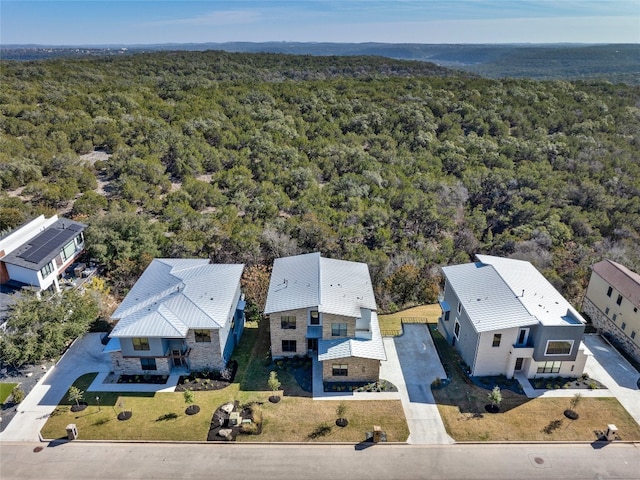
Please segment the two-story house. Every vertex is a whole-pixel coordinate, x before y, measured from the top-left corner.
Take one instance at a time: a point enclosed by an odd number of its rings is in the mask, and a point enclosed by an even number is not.
[[[55,215],[47,219],[42,215],[0,238],[0,284],[12,284],[19,287],[28,288],[38,293],[43,291],[60,292],[59,276],[80,256],[84,249],[84,239],[83,235],[86,225],[67,219],[59,218]]]
[[[473,376],[505,375],[511,379],[517,372],[521,372],[528,378],[543,376],[567,376],[576,377],[582,374],[589,353],[582,341],[585,325],[584,319],[544,277],[533,265],[525,261],[478,254],[474,263],[442,267],[446,283],[440,301],[442,312],[437,328],[453,346],[458,350]]]
[[[324,258],[318,253],[300,255],[276,259],[273,267],[264,314],[269,315],[272,357],[276,358],[299,355],[316,354],[322,365],[322,381],[335,382],[370,382],[379,380],[380,361],[387,360],[378,324],[376,303],[367,264]]]
[[[583,303],[583,311],[590,317],[593,324],[599,331],[605,334],[637,361],[640,362],[640,275],[617,263],[610,260],[604,260],[592,265],[592,272],[586,294]]]
[[[110,354],[113,372],[120,374],[170,374],[173,370],[188,371],[219,370],[225,367],[242,334],[244,326],[244,300],[241,292],[240,281],[244,266],[213,264],[204,259],[154,259],[111,317],[118,322],[109,335],[110,339],[104,350]]]

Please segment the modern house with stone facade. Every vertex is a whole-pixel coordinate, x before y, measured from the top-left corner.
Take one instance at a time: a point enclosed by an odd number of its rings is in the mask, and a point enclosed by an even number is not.
[[[586,294],[583,303],[583,310],[590,318],[594,327],[604,334],[638,362],[640,362],[640,275],[617,263],[610,260],[604,260],[592,265],[592,272]]]
[[[269,316],[272,357],[277,358],[315,354],[322,365],[322,380],[329,382],[373,382],[379,379],[380,361],[387,360],[378,323],[376,303],[367,264],[324,258],[318,253],[275,259],[265,309],[265,314]]]
[[[244,300],[241,292],[240,281],[244,265],[211,264],[207,259],[154,259],[111,317],[118,322],[111,333],[104,351],[110,353],[113,372],[117,374],[169,374],[173,371],[185,372],[224,369],[243,332],[244,324]]]
[[[577,377],[582,374],[589,352],[582,341],[585,328],[585,320],[543,276],[533,265],[525,261],[477,254],[477,261],[473,263],[443,267],[445,282],[444,292],[440,299],[442,314],[438,322],[438,330],[458,350],[473,376],[505,375],[510,378],[520,373],[529,378],[551,376]]]
[[[0,238],[0,283],[34,291],[38,294],[43,291],[60,292],[59,276],[84,252],[84,232],[86,225],[54,215],[48,219],[41,215]]]

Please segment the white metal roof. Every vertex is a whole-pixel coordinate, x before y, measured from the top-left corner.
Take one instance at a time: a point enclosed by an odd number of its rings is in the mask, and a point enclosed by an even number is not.
[[[371,320],[370,324],[371,334],[371,339],[347,338],[332,340],[318,340],[318,357],[319,361],[323,361],[349,357],[355,357],[382,360],[386,360],[386,354],[382,338],[380,331],[376,312],[371,312]]]
[[[537,319],[527,311],[493,266],[478,262],[444,267],[442,270],[449,283],[456,293],[469,318],[478,332],[496,330],[538,324]],[[452,305],[451,309],[457,309],[457,305]]]
[[[224,327],[233,306],[244,266],[235,264],[211,264],[206,259],[154,259],[111,317],[119,321],[109,336],[114,338],[139,337],[184,338],[189,329],[212,329]]]
[[[482,263],[493,266],[503,280],[530,314],[536,317],[542,325],[562,325],[586,323],[584,319],[541,273],[529,262],[520,260],[484,255],[476,255],[477,259]]]
[[[368,268],[364,263],[322,258],[319,252],[275,259],[265,309],[266,314],[304,308],[317,307],[320,312],[346,316],[359,318],[361,308],[376,310],[377,308]]]

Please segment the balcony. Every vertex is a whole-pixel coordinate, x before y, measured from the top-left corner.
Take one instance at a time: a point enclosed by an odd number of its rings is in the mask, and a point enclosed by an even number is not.
[[[518,357],[523,358],[532,358],[534,351],[534,347],[523,344],[513,344],[510,353]]]

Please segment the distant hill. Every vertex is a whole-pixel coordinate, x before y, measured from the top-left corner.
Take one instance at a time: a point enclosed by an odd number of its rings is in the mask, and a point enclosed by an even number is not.
[[[65,57],[94,56],[120,56],[162,50],[185,50],[190,51],[221,50],[229,52],[257,53],[262,52],[320,56],[378,56],[396,59],[432,62],[438,65],[475,73],[490,78],[517,78],[583,80],[598,79],[617,83],[640,84],[640,44],[589,45],[585,44],[525,44],[469,45],[447,44],[322,43],[269,42],[263,43],[231,42],[225,43],[142,45],[68,46],[9,45],[0,47],[0,57],[5,60],[30,60]]]

